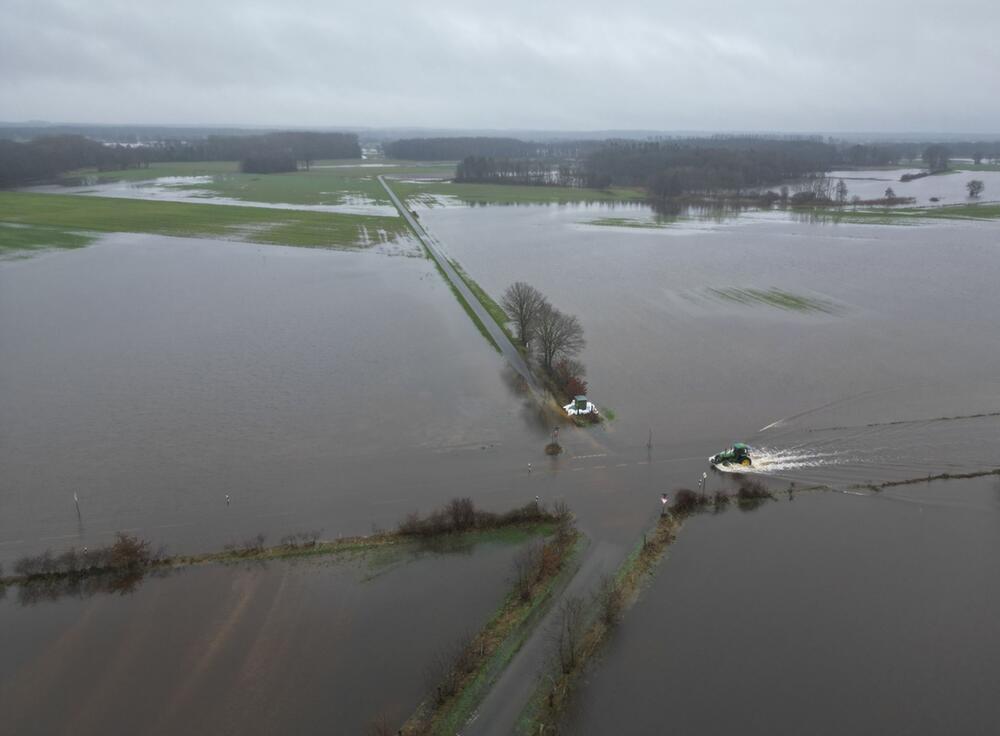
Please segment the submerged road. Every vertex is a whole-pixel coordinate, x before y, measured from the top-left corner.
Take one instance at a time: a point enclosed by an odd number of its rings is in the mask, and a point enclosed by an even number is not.
[[[441,269],[450,283],[461,295],[483,325],[507,361],[525,380],[533,392],[540,397],[543,393],[522,355],[470,289],[438,247],[439,243],[417,220],[405,206],[393,191],[383,177],[379,174],[378,179],[402,217],[406,220],[414,233]]]

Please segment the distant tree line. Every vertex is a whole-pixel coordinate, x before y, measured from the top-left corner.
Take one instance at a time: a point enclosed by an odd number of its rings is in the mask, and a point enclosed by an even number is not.
[[[357,135],[353,133],[330,133],[287,131],[251,136],[221,136],[211,135],[204,139],[192,141],[165,141],[150,145],[149,149],[152,161],[231,161],[278,152],[288,154],[308,169],[312,162],[321,159],[340,159],[361,158],[361,151]]]
[[[95,167],[103,171],[148,166],[149,158],[146,152],[140,148],[118,145],[108,146],[78,135],[42,136],[24,144],[8,140],[0,140],[0,187],[14,186],[52,178],[62,172],[80,168]]]
[[[748,138],[714,138],[659,142],[615,141],[588,156],[584,161],[583,180],[587,186],[601,188],[612,186],[644,186],[652,196],[666,198],[695,193],[713,194],[721,191],[742,192],[832,168],[837,159],[835,147],[815,140],[795,140]]]
[[[455,181],[528,185],[551,185],[596,188],[620,186],[645,188],[652,198],[663,201],[687,195],[759,195],[762,190],[789,180],[811,179],[839,167],[889,166],[922,158],[930,172],[945,171],[956,149],[979,151],[968,156],[978,163],[1000,149],[1000,143],[964,143],[954,147],[943,144],[896,143],[853,144],[815,137],[721,136],[648,140],[571,141],[541,144],[523,143],[524,150],[533,149],[533,156],[468,153],[456,166]],[[843,204],[847,195],[824,182],[815,182],[822,190],[809,186],[817,200],[832,201],[831,193]],[[440,140],[488,141],[498,139],[435,139]]]
[[[298,163],[293,155],[286,151],[278,150],[265,150],[245,157],[240,162],[240,170],[244,173],[259,173],[264,174],[297,171]]]
[[[27,142],[0,139],[0,187],[17,186],[52,178],[64,172],[82,168],[96,168],[103,171],[148,167],[151,162],[196,161],[241,161],[242,170],[263,173],[295,170],[299,164],[308,169],[313,161],[321,159],[358,158],[362,155],[356,133],[278,132],[252,136],[213,136],[197,141],[166,141],[151,145],[131,146],[118,144],[107,145],[80,135],[41,136]]]
[[[383,144],[383,151],[388,158],[425,161],[446,161],[462,159],[469,156],[515,158],[533,157],[537,152],[538,145],[512,138],[490,137],[454,137],[452,138],[423,138],[403,139]]]
[[[454,181],[480,183],[496,183],[530,185],[582,186],[582,182],[577,169],[569,163],[548,159],[499,158],[480,156],[468,156],[458,163]]]

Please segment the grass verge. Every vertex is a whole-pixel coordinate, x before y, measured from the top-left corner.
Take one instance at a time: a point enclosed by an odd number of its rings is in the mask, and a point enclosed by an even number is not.
[[[42,194],[0,191],[0,224],[26,225],[58,231],[127,232],[198,238],[216,238],[246,242],[306,247],[337,248],[357,248],[377,234],[379,240],[390,241],[407,232],[403,219],[359,215],[210,204],[157,201],[75,195]],[[16,228],[5,228],[5,233]]]
[[[509,318],[503,308],[473,279],[468,274],[456,260],[448,259],[452,266],[468,287],[472,293],[510,340],[512,344],[518,344],[508,327]]]

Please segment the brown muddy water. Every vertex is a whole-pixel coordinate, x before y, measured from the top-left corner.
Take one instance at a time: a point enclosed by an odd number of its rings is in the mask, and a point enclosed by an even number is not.
[[[212,550],[262,531],[274,543],[285,533],[322,528],[325,535],[368,533],[373,525],[390,526],[412,510],[428,511],[467,487],[482,456],[528,442],[519,399],[502,379],[502,362],[470,322],[426,259],[120,234],[84,249],[0,263],[0,507],[0,562],[47,548],[100,543],[119,530],[131,530],[174,551]],[[446,457],[461,475],[446,488],[435,480]],[[505,509],[515,504],[499,498],[494,504]]]
[[[380,713],[398,727],[430,690],[429,663],[466,633],[477,630],[503,600],[516,546],[487,543],[448,553],[373,553],[348,561],[313,559],[257,565],[209,566],[180,570],[164,578],[149,578],[129,596],[100,595],[21,605],[17,588],[9,590],[0,604],[0,734],[202,734],[241,733],[362,734]]]
[[[606,434],[620,453],[642,456],[651,429],[655,461],[684,457],[699,440],[705,458],[720,443],[747,441],[768,461],[767,473],[792,480],[843,484],[913,476],[952,469],[975,470],[995,467],[1000,405],[1000,320],[1000,292],[995,288],[1000,230],[995,223],[948,223],[914,227],[821,225],[742,218],[726,223],[703,221],[652,229],[592,224],[632,210],[595,205],[493,208],[430,208],[421,219],[488,292],[498,294],[511,282],[522,279],[538,287],[557,306],[580,317],[589,343],[583,354],[592,399],[617,413]],[[986,413],[994,416],[943,421]]]
[[[658,228],[621,227],[613,218],[654,220],[649,208],[593,206],[424,207],[420,219],[472,276],[495,297],[515,279],[530,282],[584,324],[590,397],[616,417],[595,430],[562,429],[563,455],[548,459],[543,452],[550,429],[511,387],[502,361],[476,330],[427,259],[131,235],[110,236],[87,248],[0,263],[0,562],[51,548],[106,542],[116,530],[133,531],[174,552],[211,550],[263,531],[273,543],[286,533],[322,529],[325,537],[362,533],[464,494],[497,511],[534,499],[568,501],[610,571],[658,514],[660,492],[697,483],[709,455],[736,440],[749,442],[759,461],[754,470],[774,486],[823,484],[845,492],[862,483],[996,468],[1000,421],[1000,292],[996,288],[1000,231],[995,223],[936,223],[914,227],[820,225],[755,217],[669,222]],[[800,545],[817,582],[835,588],[867,569],[843,552],[841,530],[849,523],[882,535],[865,548],[876,565],[931,566],[926,547],[910,528],[910,505],[885,492],[874,498],[829,493],[692,522],[681,541],[715,528],[705,545],[732,559],[760,536],[779,544],[789,560]],[[956,604],[973,591],[944,582],[938,622],[915,617],[907,630],[919,641],[937,643],[938,629],[971,635],[977,607]],[[851,601],[863,621],[866,608],[906,611],[917,595],[888,584],[857,589]],[[57,620],[20,612],[5,629],[8,637],[40,640],[63,636],[78,609]],[[978,512],[955,513],[945,538],[992,545]],[[753,589],[760,602],[786,606],[799,598],[788,576],[771,575]],[[971,671],[953,666],[947,640],[923,652],[955,677],[945,687],[977,691]],[[995,569],[970,551],[968,579],[982,585],[977,601],[996,601]],[[885,677],[877,693],[899,704],[914,693],[916,680]],[[730,640],[707,628],[700,654],[712,661],[726,657]],[[321,673],[276,657],[273,666],[297,684]],[[391,603],[382,602],[403,626],[429,602]],[[899,647],[890,642],[868,664],[888,672]],[[719,574],[719,599],[742,589],[742,577]],[[742,537],[728,528],[768,520],[774,527]],[[826,619],[826,649],[849,635]],[[80,639],[98,658],[103,625]],[[950,503],[960,503],[959,485],[932,485]],[[92,599],[71,605],[132,606],[128,599]],[[636,672],[655,681],[665,664],[658,659]],[[839,691],[829,688],[814,696],[833,709]],[[803,647],[763,651],[779,663]],[[709,490],[731,484],[731,475],[712,473]],[[669,588],[673,555],[656,580]],[[662,630],[643,626],[647,643],[660,641]],[[761,686],[782,687],[777,670]],[[145,585],[178,585],[187,575]]]
[[[778,500],[749,513],[735,510],[689,519],[647,589],[624,620],[576,697],[565,731],[576,734],[886,734],[993,734],[1000,719],[995,684],[1000,673],[1000,534],[1000,483],[996,478],[929,483],[865,497],[836,494],[800,494],[792,501]]]

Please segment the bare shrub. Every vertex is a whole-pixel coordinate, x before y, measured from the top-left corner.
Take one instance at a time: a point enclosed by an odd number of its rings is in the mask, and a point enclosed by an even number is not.
[[[421,522],[420,515],[416,512],[411,512],[401,521],[397,524],[397,532],[402,535],[412,536],[420,534]]]
[[[603,578],[595,596],[602,622],[609,628],[617,624],[620,619],[624,606],[625,599],[624,592],[618,580],[612,576],[608,575]]]
[[[555,542],[545,543],[542,547],[537,576],[538,581],[543,580],[557,573],[562,564],[562,546]]]
[[[533,586],[538,577],[542,556],[542,545],[535,543],[524,546],[515,556],[513,560],[514,576],[514,590],[522,601],[530,600]]]
[[[553,510],[552,512],[557,521],[561,521],[570,519],[572,515],[571,511],[568,505],[564,500],[560,499],[553,504]]]
[[[135,568],[147,566],[151,560],[150,546],[148,542],[128,533],[118,533],[116,539],[111,548],[110,561],[110,566],[117,569]]]
[[[555,648],[560,667],[563,673],[568,673],[574,670],[579,662],[585,627],[585,608],[583,599],[575,596],[566,599],[559,605],[555,638]]]
[[[239,554],[248,556],[262,553],[264,550],[264,543],[266,538],[264,534],[260,533],[243,541]]]
[[[476,512],[474,504],[470,497],[453,499],[448,505],[446,509],[451,521],[452,529],[456,531],[461,531],[469,529],[475,526],[476,518]]]
[[[722,491],[716,491],[713,497],[713,506],[715,511],[718,512],[724,509],[729,504],[731,499],[730,496]]]

